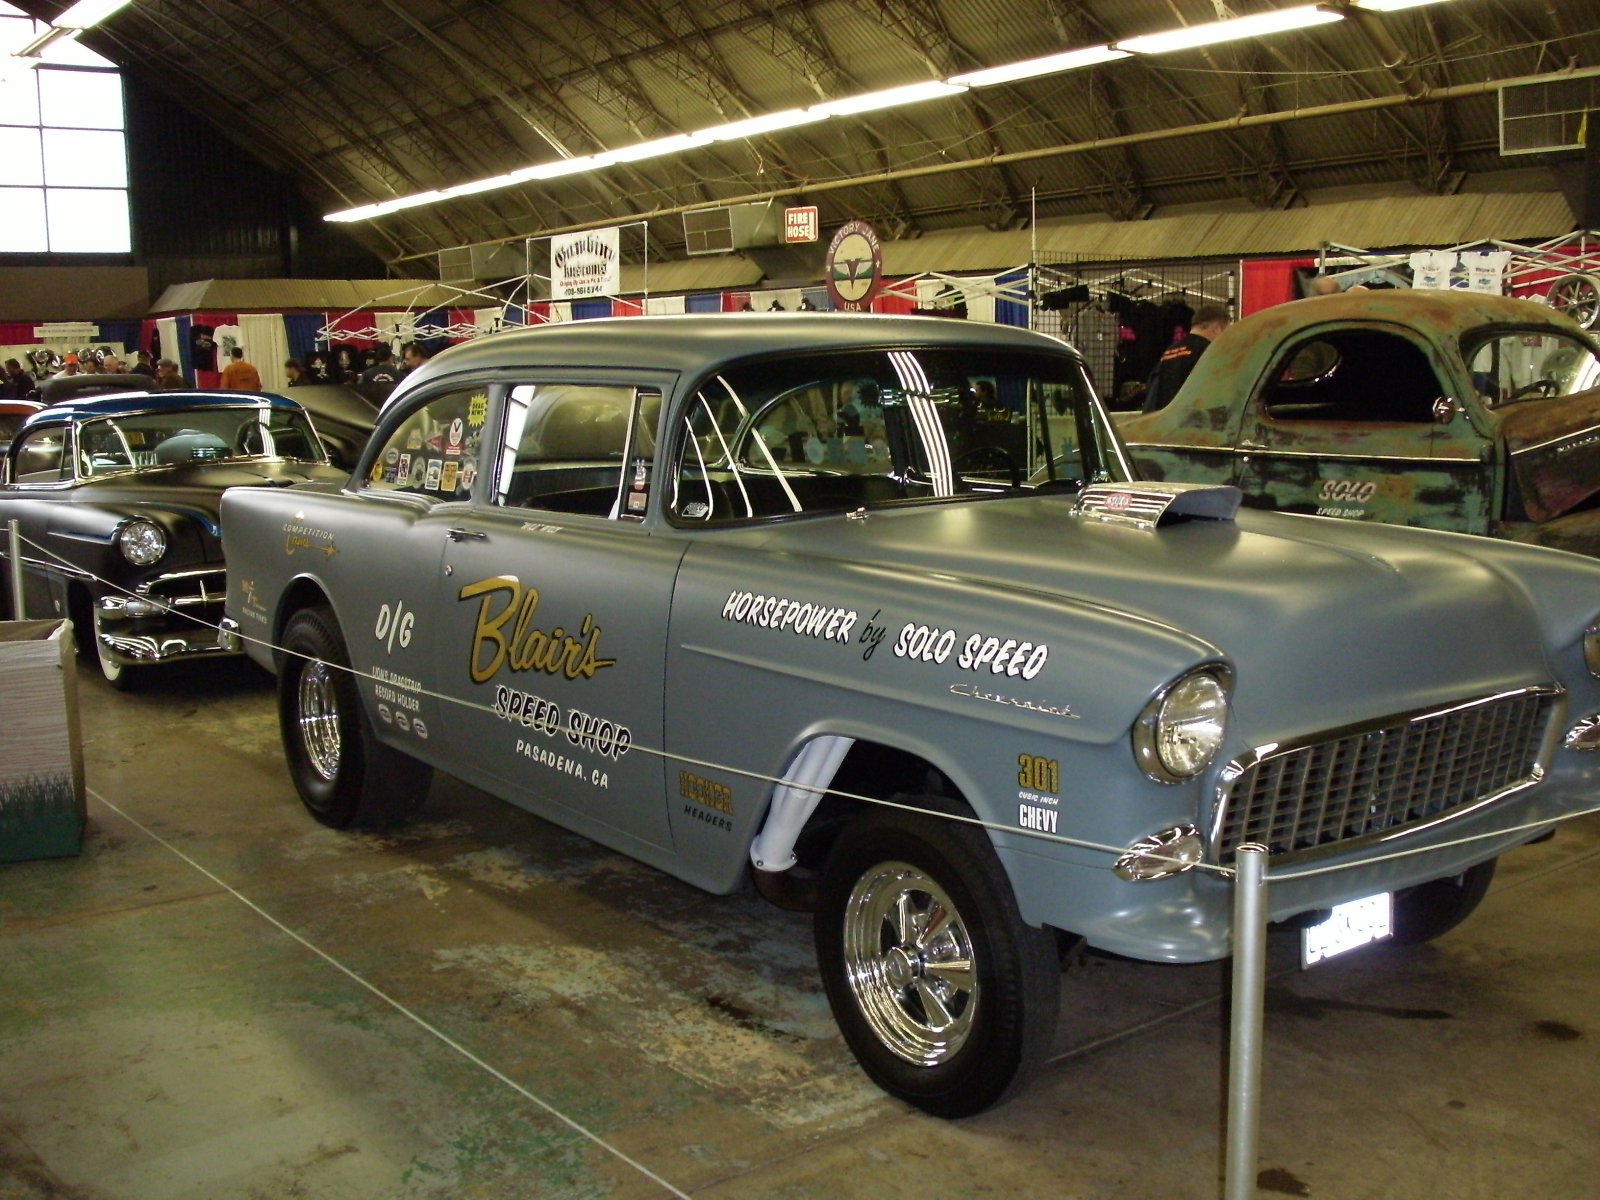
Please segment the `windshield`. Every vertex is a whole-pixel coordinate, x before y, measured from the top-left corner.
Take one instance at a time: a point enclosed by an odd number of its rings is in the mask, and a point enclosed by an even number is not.
[[[816,354],[742,365],[703,382],[682,417],[671,511],[687,521],[737,520],[802,513],[847,511],[878,503],[1009,491],[1034,475],[1044,485],[1078,489],[1088,482],[1128,480],[1132,473],[1077,359],[1064,355],[1022,355],[977,347],[854,351],[819,359]]]
[[[1545,329],[1496,332],[1467,342],[1466,357],[1474,389],[1488,407],[1494,408],[1523,401],[1573,395],[1600,385],[1600,361],[1587,343],[1572,334]]]
[[[97,475],[148,467],[266,457],[324,463],[327,459],[306,415],[298,410],[262,406],[255,408],[236,406],[151,412],[85,421],[78,430],[79,469],[85,474]]]

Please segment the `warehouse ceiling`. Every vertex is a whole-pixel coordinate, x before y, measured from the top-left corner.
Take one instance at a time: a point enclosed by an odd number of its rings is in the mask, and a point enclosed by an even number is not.
[[[735,141],[588,173],[480,193],[346,226],[405,274],[430,274],[438,249],[647,218],[650,260],[684,256],[683,211],[756,199],[818,206],[824,231],[851,217],[868,218],[888,240],[956,228],[1019,229],[1033,219],[1088,215],[1130,223],[1183,204],[1271,210],[1305,204],[1307,193],[1381,184],[1400,194],[1451,194],[1486,174],[1550,159],[1507,159],[1498,152],[1496,81],[1600,65],[1600,0],[1457,0],[1402,12],[1349,11],[1346,20],[1271,37],[1121,61]],[[867,0],[136,0],[83,40],[219,126],[264,161],[293,175],[325,212],[395,198],[731,121],[1149,33],[1290,6],[1290,0]],[[635,261],[647,252],[640,224],[623,243]],[[26,3],[47,19],[66,4]]]

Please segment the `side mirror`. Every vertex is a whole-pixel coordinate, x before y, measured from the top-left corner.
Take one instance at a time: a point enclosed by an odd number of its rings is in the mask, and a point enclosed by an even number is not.
[[[1432,407],[1432,413],[1435,423],[1441,425],[1447,425],[1460,414],[1461,409],[1453,398],[1446,396],[1441,396],[1434,401]]]

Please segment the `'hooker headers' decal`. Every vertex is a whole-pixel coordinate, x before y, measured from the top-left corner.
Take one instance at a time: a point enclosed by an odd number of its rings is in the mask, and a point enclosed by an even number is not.
[[[599,657],[599,647],[602,630],[589,613],[584,615],[576,637],[558,624],[547,632],[533,625],[540,598],[538,588],[525,588],[513,577],[497,576],[461,587],[460,600],[481,599],[469,659],[469,673],[476,684],[490,681],[503,667],[514,672],[539,671],[549,675],[564,675],[567,679],[592,678],[596,671],[614,665],[615,661]],[[496,598],[504,593],[504,606],[494,612]],[[504,628],[516,618],[508,635]]]

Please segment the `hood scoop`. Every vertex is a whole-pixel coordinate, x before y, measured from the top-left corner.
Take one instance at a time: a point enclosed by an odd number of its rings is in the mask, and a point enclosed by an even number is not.
[[[1184,519],[1232,521],[1240,506],[1243,493],[1235,486],[1155,482],[1125,484],[1091,484],[1082,491],[1072,511],[1074,516],[1151,530],[1162,524]]]

